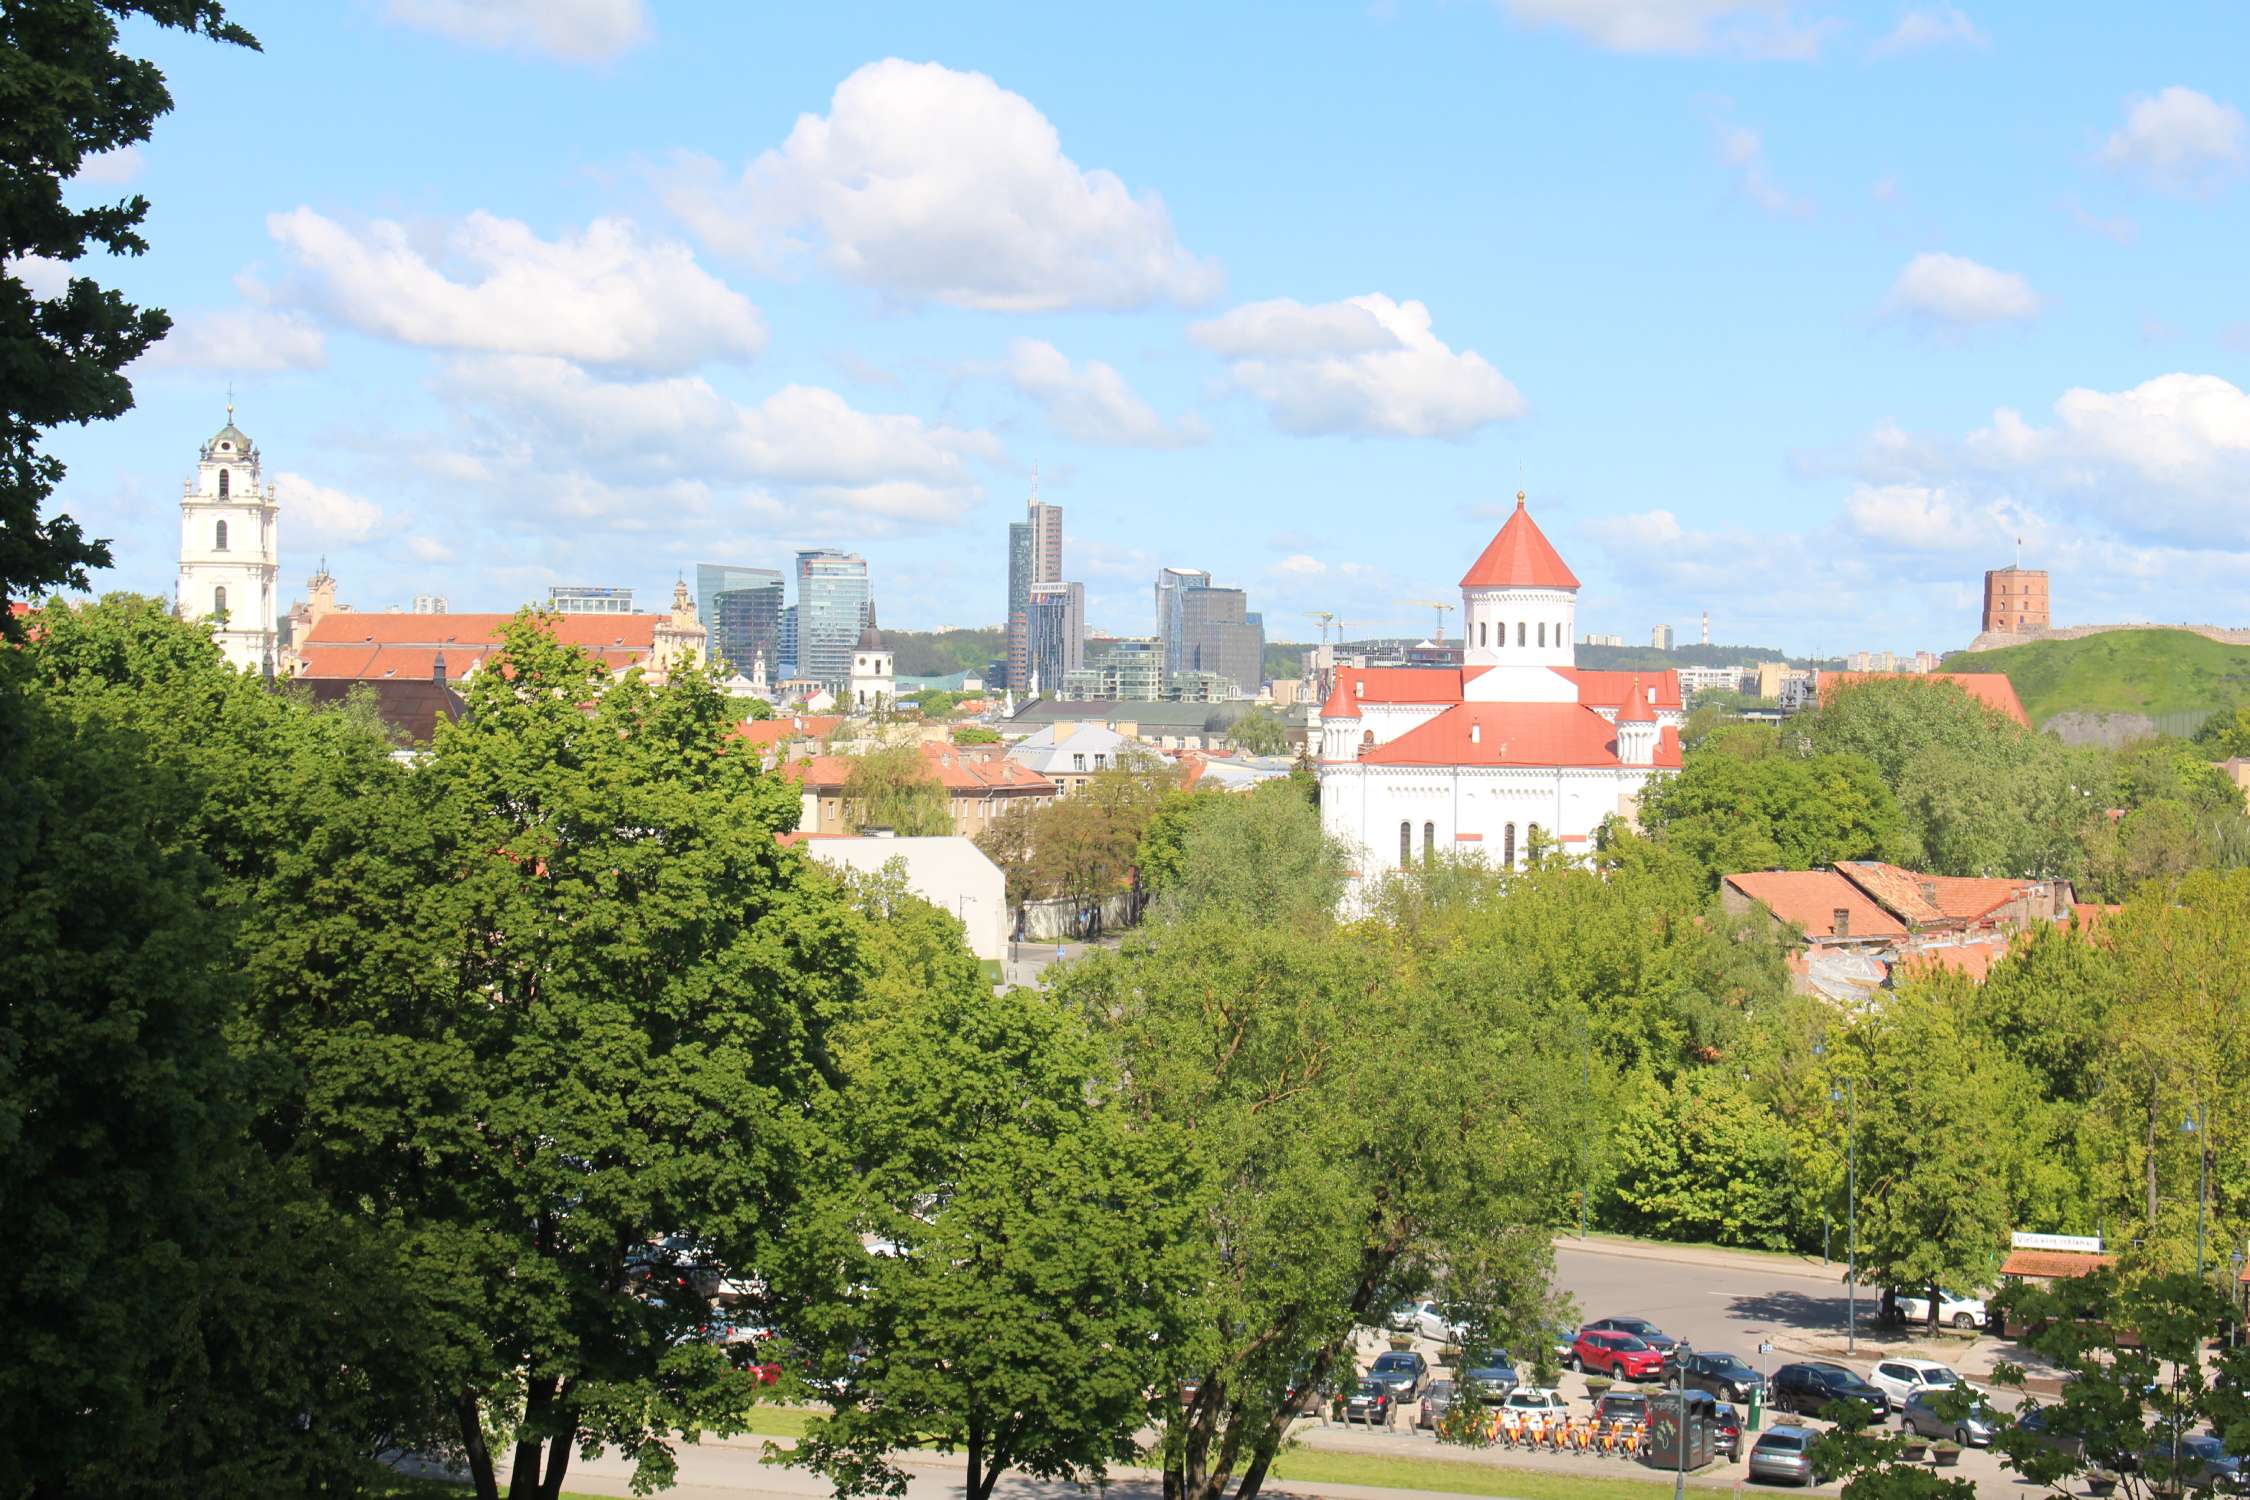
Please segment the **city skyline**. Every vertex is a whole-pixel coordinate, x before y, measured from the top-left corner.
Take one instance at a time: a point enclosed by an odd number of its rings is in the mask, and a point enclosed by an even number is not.
[[[2245,92],[2208,62],[2240,51],[2240,12],[2189,5],[2119,28],[2018,3],[1863,11],[1818,4],[1408,6],[1205,23],[1178,7],[1112,23],[978,6],[864,22],[598,0],[568,36],[518,6],[244,7],[262,55],[148,35],[180,108],[154,142],[88,168],[72,201],[149,194],[151,255],[94,269],[177,319],[174,336],[133,370],[138,407],[121,421],[52,435],[72,471],[57,501],[118,554],[96,587],[170,591],[180,483],[233,388],[279,490],[283,603],[322,558],[363,607],[441,594],[460,607],[504,607],[594,579],[658,600],[697,562],[773,567],[810,546],[865,555],[893,629],[988,619],[1003,588],[992,540],[1032,487],[1072,512],[1071,562],[1091,627],[1146,631],[1146,581],[1163,565],[1205,567],[1250,591],[1275,639],[1311,639],[1318,608],[1360,633],[1425,633],[1407,599],[1443,594],[1442,559],[1487,533],[1520,487],[1585,574],[1582,628],[1635,640],[1713,609],[1723,638],[1804,653],[1861,643],[1966,644],[1987,570],[2021,559],[2053,576],[2057,623],[2239,621],[2250,528],[2234,498],[2250,480],[2249,309],[2228,251],[2247,227]],[[370,146],[344,102],[419,90],[453,101]],[[1244,98],[1226,45],[1181,47],[1187,34],[1264,48],[1275,63]],[[932,153],[926,121],[955,120],[979,151]],[[900,197],[862,200],[848,187],[879,167]],[[978,203],[1019,205],[1004,234]]]

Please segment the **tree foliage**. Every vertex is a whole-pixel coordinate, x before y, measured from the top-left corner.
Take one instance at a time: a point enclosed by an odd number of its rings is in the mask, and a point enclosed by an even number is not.
[[[1286,750],[1290,740],[1288,728],[1279,717],[1269,709],[1257,708],[1245,714],[1228,727],[1227,734],[1235,745],[1253,755],[1277,755]]]
[[[880,746],[854,756],[842,792],[846,828],[855,833],[866,828],[886,828],[901,837],[943,836],[954,831],[948,794],[916,743]]]
[[[1801,758],[1779,753],[1770,737],[1758,737],[1759,754],[1741,755],[1734,737],[1721,736],[1687,759],[1680,776],[1657,780],[1643,797],[1642,820],[1651,835],[1698,861],[1713,888],[1724,874],[1737,871],[1828,866],[1842,860],[1885,857],[1897,849],[1903,829],[1897,802],[1872,762],[1857,754],[1827,754]]]

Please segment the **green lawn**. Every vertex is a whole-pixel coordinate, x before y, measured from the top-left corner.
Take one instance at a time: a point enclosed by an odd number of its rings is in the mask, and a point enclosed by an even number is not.
[[[1287,1452],[1276,1461],[1273,1471],[1275,1478],[1310,1484],[1329,1483],[1507,1497],[1511,1500],[1653,1500],[1671,1489],[1670,1481],[1606,1475],[1575,1476],[1501,1467],[1459,1460],[1319,1451],[1301,1448]]]
[[[2225,645],[2185,631],[2148,629],[2110,632],[2074,640],[2033,642],[1989,651],[1951,653],[1942,664],[1947,671],[1998,672],[2008,676],[2035,727],[2062,712],[2206,715],[2220,708],[2250,702],[2250,647]]]

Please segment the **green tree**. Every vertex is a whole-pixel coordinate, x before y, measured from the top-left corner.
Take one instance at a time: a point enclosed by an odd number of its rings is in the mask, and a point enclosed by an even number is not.
[[[1006,901],[1013,908],[1020,908],[1027,902],[1049,894],[1039,886],[1035,859],[1036,841],[1044,810],[1019,800],[1008,807],[974,838],[977,845],[1004,873]]]
[[[90,248],[119,256],[144,254],[149,246],[140,231],[150,205],[143,197],[80,209],[67,205],[63,189],[90,156],[144,143],[173,103],[162,74],[151,62],[119,52],[117,17],[130,15],[255,50],[255,38],[226,19],[218,0],[30,0],[10,6],[0,24],[0,91],[8,99],[0,204],[0,392],[0,638],[18,634],[8,600],[54,586],[88,587],[87,570],[109,565],[107,543],[89,538],[69,515],[41,516],[66,470],[38,445],[43,428],[117,418],[132,407],[132,391],[123,370],[168,332],[171,320],[161,311],[139,308],[87,277],[73,274],[60,296],[35,296],[20,273],[27,258],[76,265]]]
[[[1135,861],[1142,889],[1155,898],[1179,877],[1189,835],[1214,814],[1227,794],[1212,786],[1192,791],[1170,791],[1150,814],[1136,846]]]
[[[925,718],[934,720],[949,717],[966,695],[937,689],[923,691],[917,698],[914,705]]]
[[[440,728],[430,756],[407,781],[415,816],[395,901],[351,904],[323,928],[345,972],[274,1001],[268,1021],[306,1076],[303,1128],[329,1191],[398,1230],[402,1263],[438,1332],[421,1352],[479,1494],[495,1500],[493,1439],[513,1446],[512,1495],[555,1500],[574,1450],[599,1443],[634,1460],[639,1483],[669,1482],[672,1434],[738,1430],[754,1392],[696,1332],[709,1315],[701,1301],[663,1290],[668,1277],[759,1265],[783,1231],[814,1149],[807,1118],[822,1092],[825,1027],[853,1008],[861,922],[776,834],[795,822],[791,790],[724,746],[734,710],[701,674],[679,673],[661,690],[634,676],[613,685],[598,661],[559,643],[528,610],[504,632],[506,667],[471,679],[468,717]]]
[[[769,720],[775,717],[776,711],[773,705],[766,700],[752,697],[735,700],[735,705],[743,719],[753,721]]]
[[[902,837],[940,836],[954,832],[947,792],[916,744],[901,744],[869,750],[853,757],[842,795],[846,828],[853,833],[868,827],[888,828]]]
[[[2250,755],[2250,704],[2214,712],[2195,733],[2193,741],[2204,753],[2217,760]]]
[[[1895,800],[1872,763],[1857,755],[1835,754],[1802,758],[1770,753],[1744,758],[1722,738],[1688,756],[1680,775],[1659,780],[1644,794],[1641,817],[1651,836],[1697,860],[1713,888],[1726,873],[1775,868],[1806,869],[1846,860],[1882,857],[1898,843],[1902,820]]]
[[[1184,1141],[1168,1127],[1138,1127],[1116,1101],[1083,1020],[1039,990],[992,991],[953,924],[909,897],[868,913],[884,921],[870,1011],[836,1038],[842,1083],[822,1118],[840,1169],[823,1175],[827,1193],[776,1280],[790,1330],[831,1392],[831,1414],[814,1418],[788,1460],[826,1475],[842,1494],[903,1494],[907,1479],[889,1455],[919,1445],[965,1455],[969,1500],[986,1500],[1005,1472],[1100,1484],[1109,1464],[1134,1458],[1133,1433],[1150,1418],[1150,1392],[1171,1389],[1184,1333],[1180,1320],[1203,1277],[1194,1229],[1199,1205]]]
[[[1233,723],[1226,732],[1234,744],[1252,755],[1277,755],[1287,750],[1290,740],[1288,728],[1277,715],[1269,710],[1261,708],[1251,710]]]
[[[979,745],[998,744],[1002,738],[998,731],[990,726],[974,723],[958,725],[951,731],[951,738],[956,745]]]
[[[1613,1193],[1629,1227],[1659,1238],[1781,1249],[1793,1245],[1797,1228],[1789,1182],[1795,1165],[1784,1128],[1754,1099],[1744,1085],[1721,1070],[1709,1069],[1677,1077],[1669,1090],[1638,1090],[1618,1131]]]
[[[1347,852],[1324,832],[1319,815],[1285,779],[1263,783],[1248,793],[1205,794],[1172,801],[1167,806],[1194,809],[1156,893],[1154,911],[1162,920],[1205,918],[1274,925],[1322,924],[1331,920],[1341,899],[1349,863]],[[1161,809],[1143,834],[1140,847],[1144,852],[1161,843],[1158,826],[1166,814]]]

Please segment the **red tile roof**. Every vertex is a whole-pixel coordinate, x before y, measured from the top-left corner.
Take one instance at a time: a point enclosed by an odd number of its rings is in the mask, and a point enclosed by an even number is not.
[[[1343,692],[1350,701],[1398,704],[1456,703],[1462,699],[1462,674],[1459,669],[1413,668],[1363,668],[1343,667],[1337,669],[1336,688],[1329,701],[1335,701],[1335,692]]]
[[[1336,674],[1331,692],[1322,708],[1322,716],[1330,718],[1356,718],[1361,717],[1357,704],[1351,693],[1346,673],[1341,671]]]
[[[1616,715],[1616,723],[1652,723],[1654,718],[1639,674],[1632,674],[1629,689]],[[1584,701],[1583,687],[1580,700]]]
[[[1822,672],[1819,679],[1820,703],[1827,705],[1835,692],[1850,686],[1873,681],[1901,680],[1951,683],[1988,708],[2005,715],[2020,725],[2030,728],[2030,722],[2011,681],[2002,673],[1926,673]]]
[[[1519,492],[1516,509],[1459,583],[1462,588],[1495,588],[1518,587],[1576,590],[1580,583],[1529,516]]]
[[[796,715],[774,717],[762,720],[745,720],[735,726],[732,735],[756,745],[770,747],[790,740],[827,738],[844,721],[841,715],[816,716]]]
[[[1902,969],[1926,968],[1932,970],[1958,972],[1981,985],[1993,965],[2007,956],[2011,948],[2011,939],[1996,938],[1987,940],[1919,949],[1900,958],[1899,965]]]
[[[1618,766],[1615,727],[1592,709],[1576,704],[1462,703],[1452,707],[1385,744],[1360,751],[1359,761],[1368,764],[1419,765]],[[1660,735],[1654,763],[1659,767],[1678,768],[1680,753],[1676,736]]]
[[[301,676],[316,678],[403,679],[429,678],[436,653],[445,652],[449,679],[462,677],[472,661],[495,652],[513,615],[497,613],[428,614],[349,610],[332,613],[319,620],[293,648],[306,664]],[[547,617],[547,628],[561,641],[584,648],[615,671],[646,661],[653,650],[653,632],[668,614],[560,614]]]
[[[1633,683],[1638,680],[1644,690],[1654,687],[1655,697],[1651,707],[1658,711],[1681,711],[1684,707],[1677,673],[1669,670],[1660,672],[1602,671],[1561,667],[1550,669],[1578,685],[1580,702],[1595,707],[1620,707],[1631,693]]]
[[[1840,861],[1836,870],[1900,917],[1917,926],[1952,921],[1972,922],[2013,898],[2034,882],[2003,878],[1947,877],[1923,874],[1878,861]]]
[[[1907,929],[1899,920],[1873,902],[1851,882],[1832,870],[1750,872],[1727,875],[1724,881],[1750,899],[1762,902],[1781,920],[1795,924],[1812,938],[1835,937],[1833,917],[1838,908],[1848,912],[1848,939],[1905,937]]]
[[[995,792],[1020,795],[1055,795],[1058,789],[1051,780],[1003,756],[972,756],[951,745],[924,743],[919,748],[932,775],[953,797]],[[848,779],[854,761],[848,756],[818,755],[783,765],[782,773],[819,791],[840,790]]]
[[[2045,1279],[2056,1279],[2082,1276],[2113,1265],[2116,1259],[2114,1255],[2084,1252],[2026,1249],[2012,1249],[2000,1268],[2001,1275]]]

